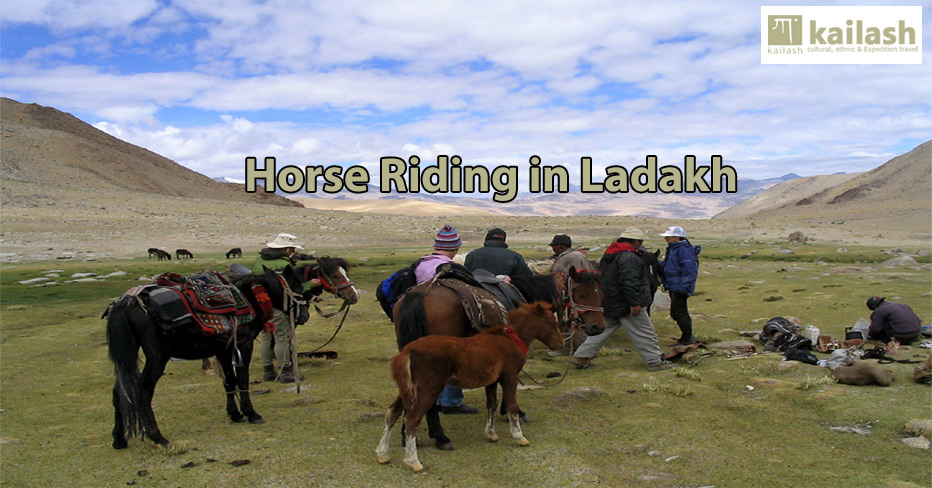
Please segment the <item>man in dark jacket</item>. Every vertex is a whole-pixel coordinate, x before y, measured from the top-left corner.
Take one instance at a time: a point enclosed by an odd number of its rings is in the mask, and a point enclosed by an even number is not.
[[[646,363],[649,371],[662,371],[676,366],[672,363],[663,360],[654,326],[644,308],[651,303],[648,271],[634,244],[638,239],[643,240],[644,233],[638,229],[630,228],[624,230],[619,238],[606,251],[600,261],[600,269],[602,276],[603,305],[606,327],[601,334],[588,337],[576,352],[572,363],[578,368],[588,368],[594,365],[591,360],[618,328],[623,326],[638,353]]]
[[[676,345],[687,345],[695,343],[692,328],[692,321],[688,310],[687,299],[694,293],[695,285],[698,275],[698,257],[701,247],[692,245],[686,238],[686,232],[681,226],[671,226],[662,235],[668,244],[664,259],[661,263],[661,282],[671,299],[670,314],[681,331],[681,335]]]
[[[465,259],[465,266],[471,271],[483,269],[497,276],[503,275],[508,277],[517,276],[531,276],[532,273],[523,257],[518,253],[507,248],[505,231],[499,228],[493,228],[487,233],[483,247],[469,252]]]
[[[867,300],[866,306],[872,311],[871,322],[868,333],[869,338],[887,342],[893,339],[904,345],[909,345],[920,337],[921,329],[921,321],[909,305],[892,302],[888,302],[882,297],[872,297]]]

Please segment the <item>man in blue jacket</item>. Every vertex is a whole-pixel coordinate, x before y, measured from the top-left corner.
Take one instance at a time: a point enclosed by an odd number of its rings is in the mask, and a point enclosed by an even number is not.
[[[695,247],[686,239],[686,232],[681,226],[670,226],[665,233],[660,234],[668,244],[664,259],[661,263],[661,282],[665,290],[669,292],[671,301],[670,308],[670,315],[681,331],[681,335],[676,345],[687,345],[695,343],[692,328],[692,321],[688,310],[687,299],[694,293],[698,272],[698,255],[701,249],[700,245]]]

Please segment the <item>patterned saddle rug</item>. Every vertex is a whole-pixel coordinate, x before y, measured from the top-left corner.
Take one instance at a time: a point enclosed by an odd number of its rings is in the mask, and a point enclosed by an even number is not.
[[[163,329],[167,331],[174,331],[184,327],[192,327],[202,334],[226,336],[241,328],[256,318],[256,314],[249,302],[238,289],[215,271],[205,270],[186,277],[176,273],[165,273],[156,277],[152,285],[132,289],[125,294],[137,296]]]
[[[466,315],[472,326],[477,331],[487,327],[497,326],[506,324],[507,311],[498,299],[491,293],[483,288],[464,283],[458,279],[444,278],[438,278],[418,285],[414,288],[426,294],[434,283],[438,286],[444,287],[454,291],[461,301]]]

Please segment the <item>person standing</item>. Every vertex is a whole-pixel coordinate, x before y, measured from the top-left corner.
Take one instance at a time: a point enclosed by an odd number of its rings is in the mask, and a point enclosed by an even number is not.
[[[522,255],[508,248],[506,241],[506,232],[499,228],[493,228],[487,232],[483,246],[468,253],[465,259],[465,267],[472,271],[482,269],[496,276],[532,276],[531,271]]]
[[[415,268],[415,276],[418,283],[422,283],[431,279],[435,276],[439,267],[445,264],[454,262],[453,260],[462,244],[456,228],[447,223],[435,236],[432,254],[421,257],[418,264]],[[441,412],[447,414],[477,414],[480,409],[468,405],[463,402],[463,389],[453,386],[447,385],[438,398],[437,403],[440,407]]]
[[[571,238],[564,234],[554,235],[549,245],[554,253],[551,259],[554,263],[550,272],[568,274],[570,269],[574,267],[579,271],[593,268],[587,255],[573,248]],[[575,330],[561,349],[554,351],[549,351],[548,355],[552,357],[569,355],[571,351],[577,350],[585,340],[587,336],[583,330]]]
[[[290,383],[295,382],[294,370],[292,362],[291,345],[294,330],[287,315],[280,310],[276,309],[270,322],[275,326],[273,331],[263,331],[260,346],[260,354],[264,370],[263,381],[278,381],[282,383]],[[281,233],[271,242],[267,243],[265,247],[259,253],[251,268],[252,274],[263,274],[266,268],[278,271],[290,265],[294,266],[296,262],[293,257],[297,249],[304,249],[298,242],[294,235]],[[320,286],[320,280],[313,279],[304,284],[305,289],[315,286]],[[274,360],[278,360],[280,375],[276,370]]]
[[[911,307],[905,304],[888,302],[882,297],[872,297],[867,300],[866,305],[872,312],[870,317],[871,323],[868,332],[868,338],[877,340],[887,343],[893,338],[903,345],[909,345],[919,338],[921,331],[921,321]]]
[[[688,298],[694,293],[696,281],[698,276],[698,255],[702,248],[698,246],[694,247],[686,237],[686,232],[681,226],[671,226],[664,233],[660,234],[668,244],[664,258],[660,263],[661,273],[661,282],[664,288],[669,294],[671,300],[670,309],[670,316],[675,321],[681,332],[680,338],[676,341],[676,345],[688,345],[696,343],[692,328],[692,322],[687,303]]]
[[[638,248],[634,244],[639,238],[643,240],[643,232],[635,228],[628,228],[623,231],[618,239],[609,246],[599,263],[599,268],[602,275],[603,305],[606,327],[601,334],[594,336],[589,336],[576,352],[571,364],[581,369],[595,366],[591,360],[618,329],[623,327],[634,345],[635,349],[645,362],[649,371],[654,372],[672,368],[677,366],[662,358],[662,352],[658,345],[657,335],[653,324],[643,308],[650,303],[648,273],[646,266],[640,257]]]
[[[587,255],[572,247],[572,239],[567,235],[566,234],[555,235],[549,245],[554,253],[553,257],[554,263],[552,270],[553,273],[568,273],[570,268],[574,267],[579,271],[593,268]]]

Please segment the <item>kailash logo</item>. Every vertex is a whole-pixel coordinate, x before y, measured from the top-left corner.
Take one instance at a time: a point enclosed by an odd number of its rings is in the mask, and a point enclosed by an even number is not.
[[[761,64],[922,64],[922,7],[917,6],[867,7],[783,7],[770,6],[761,8]]]
[[[802,15],[768,15],[768,45],[775,46],[795,46],[802,45]]]

